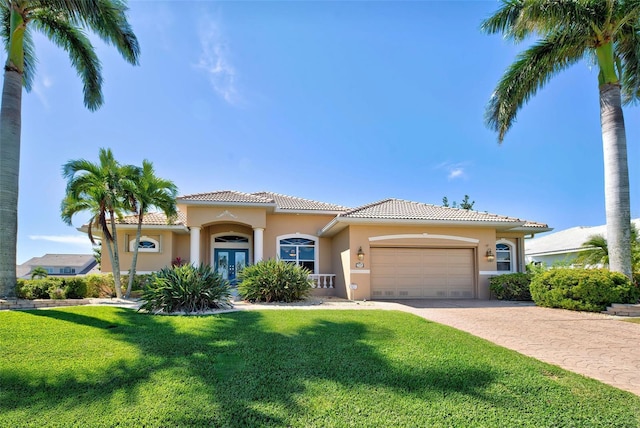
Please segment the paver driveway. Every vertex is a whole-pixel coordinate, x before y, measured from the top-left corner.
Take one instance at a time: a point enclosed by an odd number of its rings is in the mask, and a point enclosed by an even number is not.
[[[543,361],[598,380],[618,388],[640,395],[640,324],[628,323],[607,315],[537,307],[529,303],[471,300],[413,300],[394,302],[397,306],[424,318],[468,332],[502,346]]]

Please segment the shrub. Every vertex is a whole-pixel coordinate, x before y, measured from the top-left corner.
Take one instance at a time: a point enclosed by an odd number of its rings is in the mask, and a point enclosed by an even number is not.
[[[85,279],[87,284],[87,297],[95,297],[106,298],[113,297],[116,295],[115,293],[113,275],[110,273],[106,274],[94,274],[86,275]]]
[[[87,293],[88,289],[87,284],[85,277],[79,277],[73,277],[65,278],[63,282],[63,289],[65,298],[72,299],[81,299],[87,297]]]
[[[51,298],[50,293],[50,289],[62,289],[62,278],[57,278],[47,277],[47,278],[28,280],[21,279],[17,281],[17,297],[31,300],[36,299],[47,299]]]
[[[510,300],[527,301],[531,300],[530,286],[532,275],[527,273],[511,273],[497,276],[490,279],[490,291],[500,300]]]
[[[230,288],[229,283],[213,270],[211,266],[202,264],[198,267],[188,264],[187,265],[166,267],[154,274],[141,296],[143,303],[140,309],[150,312],[157,313],[163,312],[168,313],[181,311],[190,312],[203,311],[209,309],[230,307]]]
[[[260,301],[271,302],[275,301],[286,302],[290,302],[303,299],[308,295],[312,287],[312,282],[309,278],[309,270],[291,263],[271,259],[263,261],[251,266],[245,267],[239,275],[241,281],[238,286],[238,292],[243,299],[251,301]]]
[[[534,277],[530,285],[531,295],[536,304],[541,306],[563,308],[572,310],[593,311],[601,311],[613,303],[634,303],[638,301],[639,289],[634,285],[622,274],[602,269],[576,269],[561,268],[550,270]]]

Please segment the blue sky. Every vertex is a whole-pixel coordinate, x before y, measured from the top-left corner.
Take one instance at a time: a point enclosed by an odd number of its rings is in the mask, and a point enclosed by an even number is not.
[[[229,189],[247,192],[270,191],[354,207],[390,197],[441,205],[443,196],[459,202],[467,193],[475,203],[474,209],[547,223],[557,230],[579,225],[604,225],[603,167],[596,69],[586,60],[557,76],[524,107],[502,146],[483,122],[484,108],[502,73],[524,47],[480,32],[480,22],[498,8],[498,1],[250,1],[175,1],[130,1],[129,19],[141,45],[141,65],[132,68],[112,48],[95,41],[103,65],[105,105],[94,113],[83,108],[81,84],[64,52],[39,35],[35,39],[39,64],[33,92],[24,95],[19,215],[18,263],[46,253],[88,253],[91,249],[87,237],[74,229],[89,219],[79,214],[70,228],[60,220],[59,207],[66,186],[60,169],[67,160],[83,158],[96,162],[99,148],[110,147],[120,162],[141,165],[143,158],[152,161],[159,176],[173,180],[183,194]],[[639,159],[640,113],[638,106],[625,109],[631,182],[632,217],[640,217]]]

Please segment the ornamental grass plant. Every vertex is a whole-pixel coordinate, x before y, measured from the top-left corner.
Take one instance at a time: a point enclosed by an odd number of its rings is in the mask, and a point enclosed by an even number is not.
[[[245,300],[256,302],[290,302],[302,300],[308,296],[312,287],[312,281],[309,277],[309,270],[295,264],[279,260],[269,259],[244,268],[240,274],[240,282],[238,286],[239,295]]]
[[[197,266],[186,264],[186,265],[166,267],[155,273],[144,288],[141,298],[143,302],[140,309],[149,313],[200,312],[212,309],[226,308],[231,307],[231,294],[229,282],[216,273],[210,265],[201,264]]]

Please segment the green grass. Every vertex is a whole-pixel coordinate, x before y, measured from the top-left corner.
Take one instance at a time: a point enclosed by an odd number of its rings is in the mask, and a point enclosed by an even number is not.
[[[453,329],[405,313],[385,311],[327,311],[317,310],[249,311],[198,317],[151,316],[120,308],[80,307],[63,309],[0,313],[0,426],[148,426],[307,426],[330,427],[365,426],[528,427],[640,427],[640,397],[540,362]]]
[[[622,320],[627,322],[636,323],[640,324],[640,317],[632,317],[630,318],[621,318]]]

